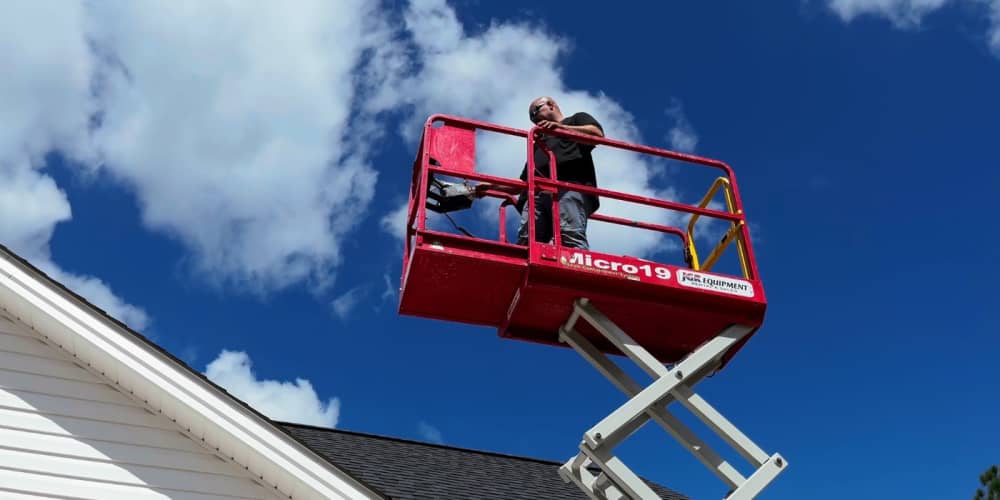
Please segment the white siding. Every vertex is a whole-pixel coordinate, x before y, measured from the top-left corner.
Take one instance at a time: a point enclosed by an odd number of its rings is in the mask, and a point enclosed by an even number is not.
[[[258,483],[243,468],[215,455],[212,451],[181,432],[177,425],[120,392],[78,364],[61,349],[47,344],[31,330],[0,314],[0,498],[82,498],[107,500],[180,499],[201,500],[227,498],[278,499],[273,490]]]

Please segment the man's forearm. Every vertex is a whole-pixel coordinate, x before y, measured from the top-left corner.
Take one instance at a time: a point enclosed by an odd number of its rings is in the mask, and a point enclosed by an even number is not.
[[[589,135],[600,137],[604,137],[603,131],[598,127],[594,125],[561,125],[561,128],[572,131]]]

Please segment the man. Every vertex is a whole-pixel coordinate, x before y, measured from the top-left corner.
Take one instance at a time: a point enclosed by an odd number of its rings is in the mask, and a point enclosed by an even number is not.
[[[591,152],[594,146],[544,134],[543,140],[555,156],[557,176],[559,181],[597,187],[596,175]],[[600,207],[596,196],[573,191],[558,192],[561,240],[564,247],[590,249],[586,233],[588,217]],[[558,104],[550,97],[539,97],[531,102],[529,108],[529,118],[536,126],[548,129],[559,129],[604,138],[603,128],[595,118],[582,111],[565,118]],[[535,221],[536,241],[549,242],[553,237],[551,192],[535,196]],[[550,174],[548,154],[536,143],[534,152],[535,176],[549,178]],[[527,194],[522,192],[518,203],[521,219],[518,235],[518,244],[526,245],[528,241],[528,215],[525,209]],[[527,162],[521,176],[521,180],[527,180]]]

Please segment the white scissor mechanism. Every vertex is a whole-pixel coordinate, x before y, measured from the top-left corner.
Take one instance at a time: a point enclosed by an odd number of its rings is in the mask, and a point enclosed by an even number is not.
[[[614,448],[650,420],[654,420],[730,487],[727,500],[748,500],[754,498],[787,467],[787,462],[777,453],[770,456],[692,389],[698,382],[718,368],[725,353],[751,331],[750,327],[738,325],[728,327],[693,351],[685,358],[668,368],[637,343],[589,302],[586,298],[576,300],[573,312],[561,328],[559,339],[569,345],[630,398],[584,434],[579,453],[560,468],[560,474],[566,482],[573,481],[593,500],[660,500],[659,496],[614,454]],[[745,477],[667,410],[667,404],[678,401],[756,468],[749,476]],[[652,378],[653,382],[643,388],[574,328],[579,320],[586,321]],[[590,471],[591,463],[601,470],[596,476]]]

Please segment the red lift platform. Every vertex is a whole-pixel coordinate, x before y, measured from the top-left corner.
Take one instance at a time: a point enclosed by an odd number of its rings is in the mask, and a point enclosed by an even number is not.
[[[767,302],[757,270],[735,177],[729,166],[718,161],[635,144],[537,127],[527,131],[444,115],[433,115],[426,123],[414,167],[409,201],[399,314],[496,327],[500,337],[572,347],[632,399],[585,434],[578,453],[560,472],[593,498],[658,498],[610,452],[616,445],[650,419],[660,424],[732,488],[728,499],[753,498],[787,465],[779,455],[768,456],[690,389],[700,380],[724,367],[762,325]],[[560,242],[557,199],[553,199],[553,242],[535,242],[534,220],[529,224],[530,245],[518,245],[506,236],[505,210],[516,203],[510,191],[527,191],[527,210],[533,214],[536,193],[571,190],[659,209],[691,214],[686,230],[595,213],[590,219],[669,235],[681,241],[686,265],[679,266],[642,259],[563,247]],[[550,150],[551,178],[535,177],[533,150],[546,133],[605,148],[615,148],[715,169],[721,172],[699,204],[693,205],[555,181],[558,166]],[[467,207],[478,197],[501,198],[497,239],[488,239],[427,228],[427,208],[443,211]],[[485,174],[476,170],[476,132],[508,135],[524,141],[528,172],[527,181]],[[672,400],[683,404],[753,464],[756,472],[745,478],[663,408]],[[729,225],[724,237],[704,260],[699,259],[694,234],[699,218],[721,219]],[[626,355],[655,380],[643,390],[604,354]],[[724,251],[735,243],[741,275],[710,272]],[[706,208],[721,189],[727,210]],[[594,477],[585,466],[593,462],[603,471]],[[476,181],[493,187],[476,192],[470,185]],[[462,182],[442,182],[442,178],[458,179]]]

